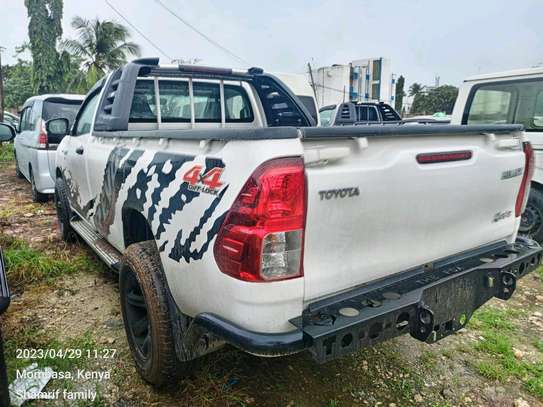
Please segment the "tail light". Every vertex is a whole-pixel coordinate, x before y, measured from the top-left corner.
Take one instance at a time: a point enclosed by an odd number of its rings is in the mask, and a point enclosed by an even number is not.
[[[38,148],[41,149],[46,149],[48,145],[48,137],[46,131],[45,126],[43,121],[40,121],[40,130],[38,138]]]
[[[535,168],[535,164],[534,153],[533,148],[530,142],[523,142],[523,148],[525,156],[525,167],[521,185],[517,196],[515,210],[515,216],[520,217],[525,208],[527,201],[529,193],[530,188],[530,184]]]
[[[246,182],[227,215],[217,237],[214,247],[214,255],[219,268],[224,273],[241,280],[256,282],[275,281],[303,276],[303,260],[302,256],[306,206],[306,187],[303,162],[301,158],[282,158],[269,161],[258,167]]]

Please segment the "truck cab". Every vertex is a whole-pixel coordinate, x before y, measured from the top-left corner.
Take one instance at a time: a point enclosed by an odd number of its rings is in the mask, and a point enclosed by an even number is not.
[[[543,67],[538,67],[474,76],[466,79],[460,89],[451,120],[451,124],[473,125],[496,124],[519,124],[523,125],[527,137],[533,146],[535,159],[535,171],[531,183],[531,190],[526,209],[522,217],[519,233],[529,236],[539,242],[543,242]]]

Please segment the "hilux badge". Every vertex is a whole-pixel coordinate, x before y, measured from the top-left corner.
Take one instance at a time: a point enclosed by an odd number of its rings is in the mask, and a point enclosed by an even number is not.
[[[502,172],[501,177],[502,180],[512,178],[519,176],[523,174],[523,169],[524,168],[520,167],[518,168],[517,168],[509,170]]]
[[[512,212],[511,210],[506,210],[508,211],[501,211],[496,213],[493,218],[493,223],[494,223],[509,217],[511,216]]]

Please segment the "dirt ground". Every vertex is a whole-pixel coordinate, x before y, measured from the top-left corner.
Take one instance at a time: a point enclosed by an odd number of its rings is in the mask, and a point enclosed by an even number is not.
[[[79,405],[152,406],[339,406],[367,405],[372,406],[543,406],[543,272],[533,273],[522,280],[513,298],[507,302],[492,299],[472,320],[466,329],[433,345],[426,345],[406,336],[323,365],[316,364],[307,353],[287,357],[266,359],[251,356],[228,346],[200,360],[191,377],[172,383],[167,389],[155,390],[138,377],[130,356],[120,313],[116,277],[101,266],[91,251],[82,244],[66,245],[57,238],[55,214],[52,203],[32,204],[28,182],[16,178],[13,163],[0,164],[0,244],[8,245],[12,236],[36,258],[38,253],[73,264],[82,264],[69,273],[56,273],[51,278],[7,270],[15,296],[3,324],[11,381],[15,371],[30,364],[29,360],[17,358],[17,349],[28,347],[78,347],[99,351],[101,357],[94,357],[77,364],[60,365],[69,370],[81,366],[90,371],[110,372],[109,379],[52,380],[46,388],[95,389],[99,397],[93,402],[80,402]],[[14,249],[6,257],[22,271],[26,260],[15,257],[18,252]],[[30,405],[73,405],[68,401],[33,401]],[[105,356],[103,349],[115,349],[115,355]],[[38,257],[41,264],[46,272],[49,265]]]

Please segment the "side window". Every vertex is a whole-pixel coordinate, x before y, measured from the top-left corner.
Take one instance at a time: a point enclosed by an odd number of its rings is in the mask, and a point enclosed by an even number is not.
[[[20,131],[24,131],[25,129],[25,117],[28,113],[28,109],[30,108],[24,108],[20,115],[20,120],[19,129]]]
[[[82,109],[77,118],[74,135],[77,136],[89,133],[91,129],[93,118],[99,98],[100,92],[98,91],[93,95],[82,105]]]
[[[468,111],[467,120],[467,124],[505,124],[513,122],[515,91],[514,87],[501,85],[494,85],[491,87],[480,87],[476,89]]]
[[[535,128],[543,128],[543,91],[539,91],[536,96],[535,100],[533,118],[532,122],[532,126]]]
[[[30,131],[34,129],[34,124],[32,120],[32,106],[28,106],[30,107],[25,108],[22,113],[21,118],[20,130],[23,131]]]
[[[328,109],[320,111],[319,116],[320,114],[320,120],[321,126],[326,127],[330,126],[332,122],[332,118],[333,114],[335,111],[335,109]]]
[[[467,104],[462,123],[467,124],[522,124],[526,131],[542,131],[543,127],[543,79],[530,79],[528,80],[515,80],[477,85],[473,89]]]
[[[154,80],[138,80],[135,87],[130,114],[130,122],[156,122],[157,120],[155,91],[154,84]]]

